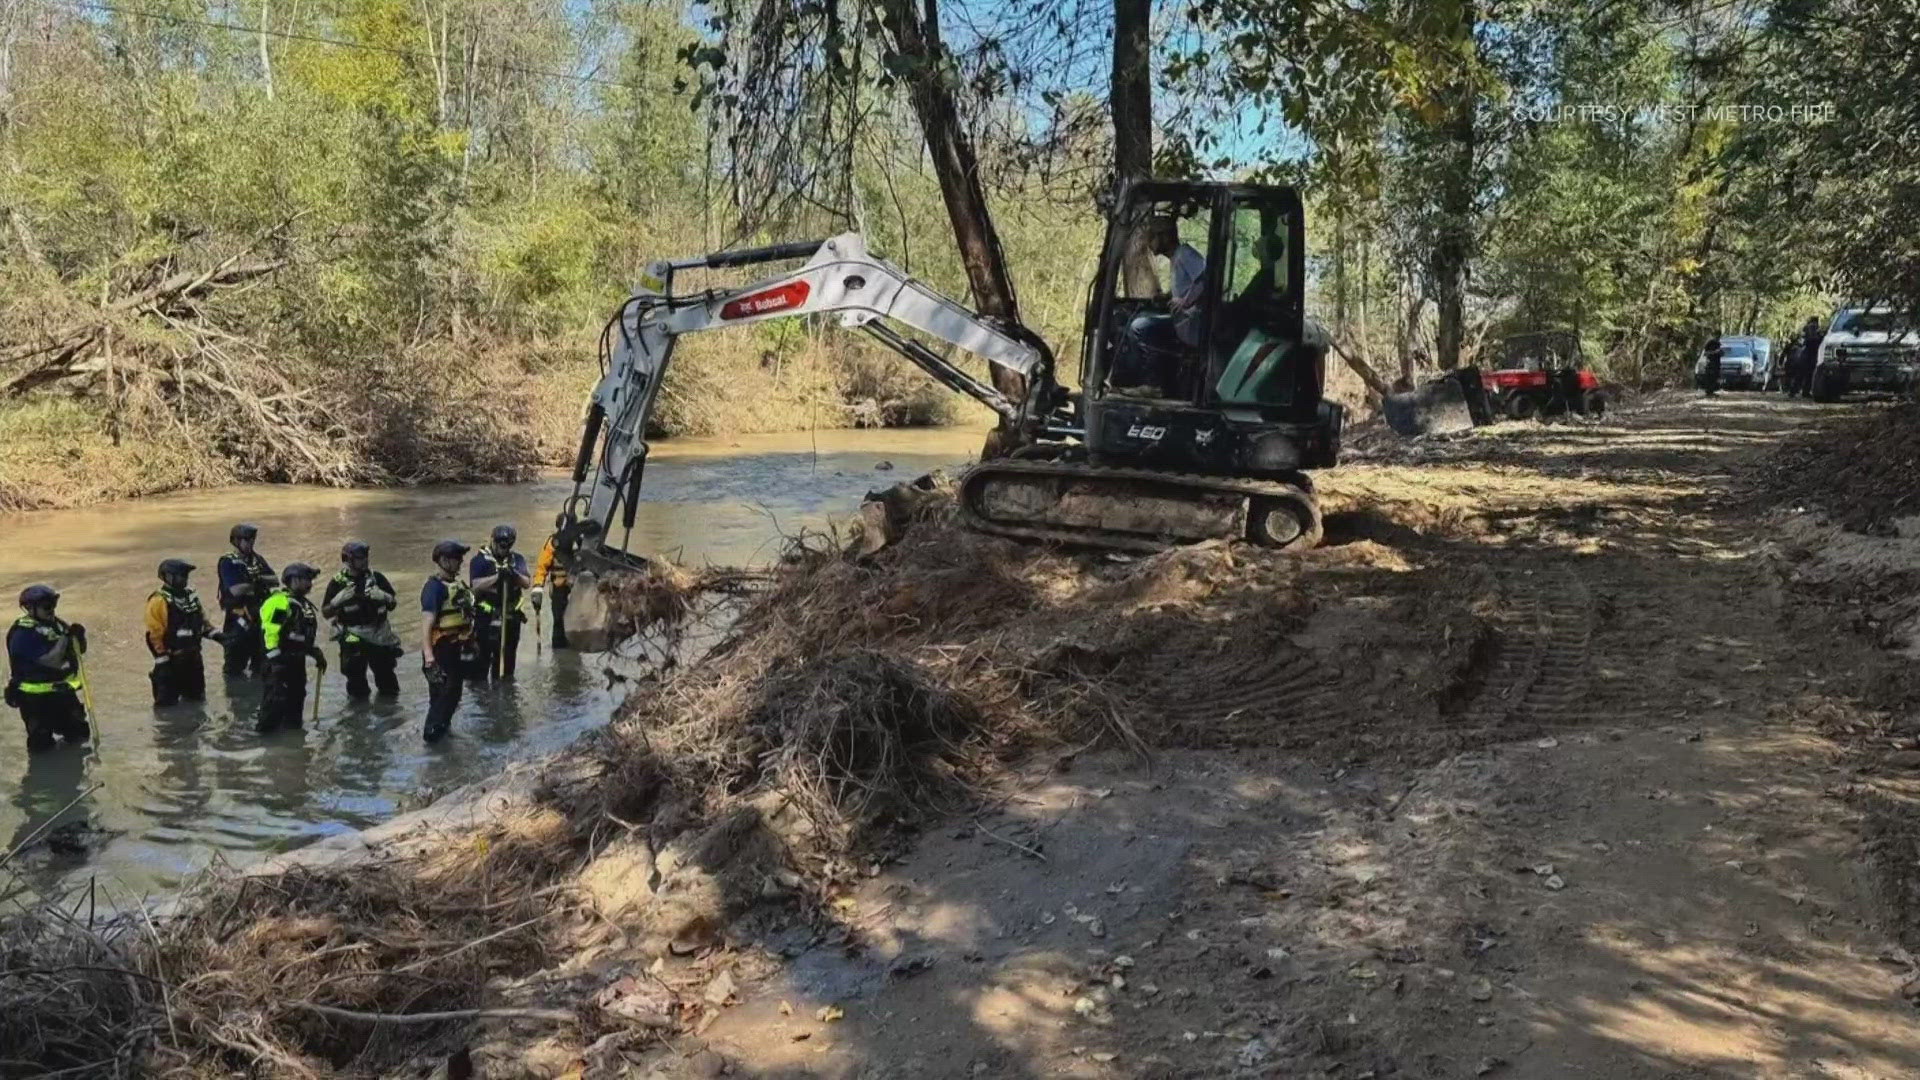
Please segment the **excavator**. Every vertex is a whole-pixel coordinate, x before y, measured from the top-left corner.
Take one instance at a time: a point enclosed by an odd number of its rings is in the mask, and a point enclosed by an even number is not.
[[[1310,548],[1322,539],[1322,516],[1307,472],[1336,464],[1344,420],[1342,407],[1323,398],[1328,336],[1305,313],[1304,210],[1291,188],[1227,183],[1135,181],[1122,186],[1112,202],[1099,267],[1088,293],[1077,391],[1057,381],[1053,351],[1029,329],[979,315],[872,253],[859,233],[654,262],[601,333],[602,375],[589,402],[560,527],[585,572],[641,568],[646,558],[628,550],[648,459],[647,426],[678,340],[684,335],[794,317],[829,316],[874,338],[941,384],[982,403],[997,415],[1007,453],[967,468],[956,488],[964,525],[992,535],[1143,553],[1214,538],[1239,539],[1274,548]],[[800,266],[739,287],[682,288],[692,273],[797,261]],[[1146,251],[1154,243],[1186,271],[1177,297],[1161,292]],[[996,381],[1025,388],[1010,395],[956,363],[955,352],[969,353],[1021,378]]]

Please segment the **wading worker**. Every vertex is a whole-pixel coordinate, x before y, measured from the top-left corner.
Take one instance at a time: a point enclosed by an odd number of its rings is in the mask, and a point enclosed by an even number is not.
[[[473,555],[469,568],[470,584],[478,605],[479,618],[478,635],[481,669],[472,673],[476,679],[513,678],[521,624],[526,620],[519,601],[533,582],[524,557],[512,550],[518,534],[511,525],[498,525],[492,531],[490,544]]]
[[[427,742],[434,742],[446,735],[461,701],[463,681],[476,659],[475,626],[478,608],[472,588],[459,580],[460,565],[469,548],[455,540],[444,540],[435,545],[431,555],[437,571],[422,587],[421,606],[423,614],[422,663],[431,696],[423,735]]]
[[[11,675],[5,689],[5,703],[19,710],[26,732],[29,753],[53,749],[58,737],[70,745],[82,745],[91,740],[90,724],[80,696],[81,681],[80,656],[86,652],[86,632],[80,624],[63,622],[54,614],[60,593],[45,584],[34,584],[23,590],[18,599],[24,613],[9,630],[6,639]]]
[[[552,617],[551,646],[555,649],[569,648],[564,622],[571,591],[571,568],[578,544],[564,531],[567,515],[563,514],[556,519],[556,531],[549,536],[536,558],[533,569],[530,599],[537,612],[541,607],[545,594],[550,592],[552,599]]]
[[[306,661],[310,656],[323,675],[328,664],[317,642],[319,614],[307,598],[318,572],[303,562],[290,563],[282,573],[283,588],[275,589],[262,605],[259,614],[265,652],[266,685],[255,729],[262,733],[302,726],[302,709],[306,694]]]
[[[182,700],[197,702],[205,700],[205,680],[201,641],[209,637],[220,640],[221,636],[208,621],[198,595],[189,587],[188,579],[195,566],[180,559],[168,559],[160,562],[157,573],[162,586],[150,595],[145,612],[145,639],[154,660],[150,675],[154,706],[171,706]]]
[[[260,619],[260,607],[277,583],[271,566],[254,550],[258,529],[252,524],[237,524],[229,532],[233,551],[222,555],[217,563],[218,587],[217,598],[223,614],[222,641],[225,652],[223,671],[228,676],[245,674],[250,666],[256,674],[266,675]]]
[[[395,668],[403,649],[396,633],[391,628],[388,616],[398,603],[392,586],[386,576],[369,568],[370,550],[365,542],[350,541],[341,548],[342,569],[333,576],[325,591],[320,610],[337,626],[341,665],[349,698],[362,699],[369,697],[368,672],[372,672],[374,684],[382,696],[395,696],[400,692]]]

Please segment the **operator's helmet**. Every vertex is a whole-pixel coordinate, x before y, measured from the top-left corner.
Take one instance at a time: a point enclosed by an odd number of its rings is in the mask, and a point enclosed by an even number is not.
[[[230,530],[229,539],[231,543],[236,544],[242,539],[253,540],[257,537],[258,529],[254,524],[242,523],[233,526]]]
[[[517,540],[517,531],[510,525],[496,525],[491,532],[491,539],[494,544],[505,547],[511,547]]]
[[[19,605],[24,609],[30,609],[37,606],[58,604],[60,593],[49,585],[36,583],[23,589],[19,596]]]
[[[467,546],[455,540],[447,539],[437,543],[432,550],[432,558],[436,561],[446,557],[461,558],[471,549]]]
[[[194,565],[178,558],[169,558],[160,562],[158,566],[158,575],[163,581],[171,576],[176,576],[184,577],[196,569]]]
[[[363,558],[368,556],[370,552],[369,545],[361,541],[350,541],[342,545],[340,557],[343,562],[349,561],[355,558]]]
[[[282,572],[282,582],[289,587],[297,579],[305,578],[310,584],[317,576],[317,570],[312,566],[303,562],[294,562],[287,565]]]

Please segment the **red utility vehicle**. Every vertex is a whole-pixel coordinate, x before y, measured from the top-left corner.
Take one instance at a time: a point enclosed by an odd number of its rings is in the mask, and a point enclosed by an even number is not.
[[[1537,368],[1518,368],[1482,372],[1482,381],[1493,411],[1510,419],[1523,420],[1570,411],[1584,415],[1603,415],[1605,408],[1605,398],[1598,378],[1590,371],[1583,368],[1564,368],[1556,370]]]

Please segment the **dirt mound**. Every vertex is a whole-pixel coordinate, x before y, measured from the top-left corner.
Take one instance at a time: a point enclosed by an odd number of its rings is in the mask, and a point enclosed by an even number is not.
[[[1895,519],[1920,514],[1920,488],[1913,481],[1920,466],[1920,404],[1901,404],[1847,423],[1808,431],[1785,444],[1766,468],[1768,500],[1795,502],[1818,510],[1848,530],[1876,535],[1891,534]]]

